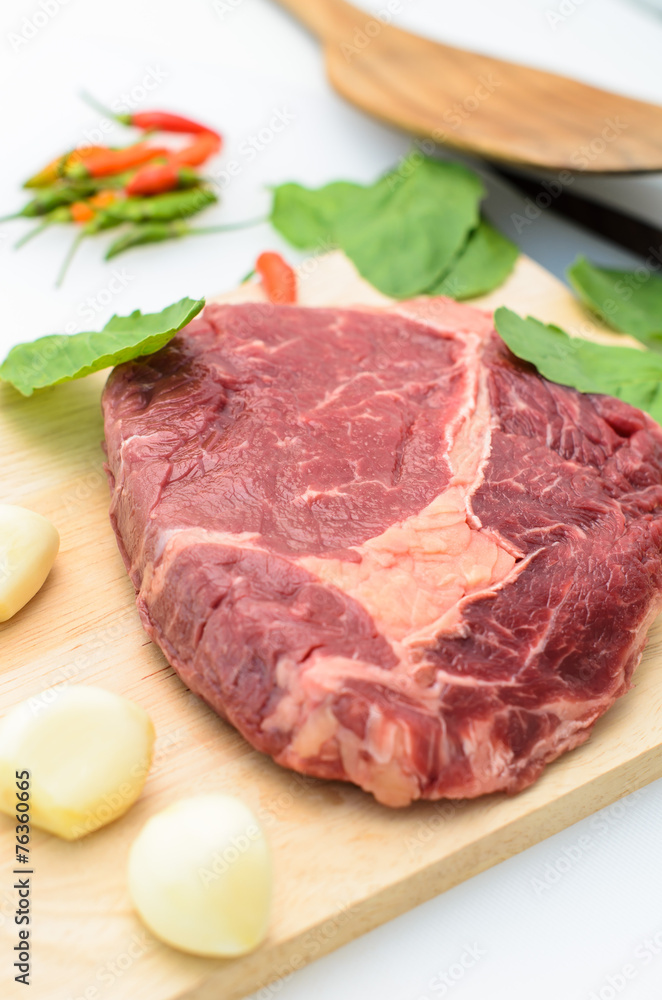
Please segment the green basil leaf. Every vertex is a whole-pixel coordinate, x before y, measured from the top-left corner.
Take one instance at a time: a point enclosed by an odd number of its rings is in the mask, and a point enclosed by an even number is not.
[[[567,271],[568,278],[584,303],[610,326],[620,332],[629,334],[654,350],[662,352],[662,278],[645,269],[643,276],[638,272],[601,268],[590,263],[586,258],[580,257]]]
[[[365,192],[360,201],[354,199],[338,219],[336,232],[337,240],[364,278],[384,293],[395,298],[407,298],[426,291],[449,267],[478,222],[478,206],[484,192],[479,178],[462,166],[426,158],[411,159]]]
[[[331,183],[317,190],[308,189],[296,183],[286,183],[274,188],[271,222],[290,244],[301,249],[309,249],[335,243],[335,234],[336,222],[340,214],[350,206],[352,200],[361,194],[365,189],[354,183],[340,181]]]
[[[459,300],[469,299],[485,294],[500,286],[509,276],[519,255],[519,248],[485,220],[481,220],[477,228],[471,235],[464,249],[444,277],[426,292],[430,295],[444,295]]]
[[[395,298],[407,298],[424,292],[442,278],[462,249],[479,219],[479,203],[485,191],[477,175],[461,165],[425,157],[416,152],[372,185],[364,187],[342,181],[313,191],[291,183],[275,189],[271,223],[294,245],[305,248],[325,243],[341,247],[363,276],[382,292]]]
[[[50,335],[13,347],[0,368],[0,379],[11,383],[26,397],[36,389],[80,378],[99,370],[158,351],[168,343],[177,332],[194,318],[204,306],[205,299],[195,300],[185,298],[158,313],[142,314],[138,309],[128,316],[113,316],[100,332],[83,332],[71,335]]]
[[[540,374],[551,381],[574,387],[580,391],[612,395],[649,413],[658,423],[662,423],[662,357],[654,353],[633,348],[605,345],[570,336],[558,327],[545,324],[531,317],[524,319],[504,306],[495,311],[496,329],[511,351],[518,357],[535,365]]]

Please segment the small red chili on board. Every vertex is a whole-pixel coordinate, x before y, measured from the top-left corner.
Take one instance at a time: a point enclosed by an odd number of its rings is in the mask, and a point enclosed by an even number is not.
[[[255,270],[260,276],[264,290],[270,302],[277,304],[294,304],[297,300],[297,281],[295,272],[279,253],[273,252],[264,252],[258,257]]]
[[[200,179],[193,169],[185,167],[179,167],[176,163],[168,162],[167,163],[149,164],[139,169],[127,184],[125,190],[129,196],[146,196],[163,193],[182,187],[193,186],[199,183]]]
[[[220,150],[222,143],[221,137],[217,133],[209,131],[203,131],[190,144],[177,152],[173,153],[170,158],[172,162],[182,166],[196,167],[201,165],[211,156]]]

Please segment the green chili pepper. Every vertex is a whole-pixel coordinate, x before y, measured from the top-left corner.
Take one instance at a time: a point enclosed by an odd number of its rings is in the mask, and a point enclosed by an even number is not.
[[[138,223],[145,222],[168,222],[192,216],[218,200],[213,192],[205,188],[194,188],[180,191],[174,191],[148,197],[130,197],[108,207],[107,212],[120,220]]]
[[[0,223],[19,218],[33,218],[47,214],[54,209],[63,205],[70,204],[75,201],[84,199],[88,194],[78,188],[60,187],[37,189],[35,197],[22,208],[19,212],[0,218]]]
[[[110,228],[114,228],[122,224],[123,220],[112,215],[106,208],[97,212],[94,218],[85,224],[81,231],[81,237],[95,235]]]
[[[168,222],[158,222],[135,225],[111,244],[106,253],[105,259],[109,260],[132,247],[161,241],[186,235],[190,228],[187,223],[182,220]]]
[[[20,211],[0,218],[0,223],[20,218],[31,218],[45,215],[55,208],[88,198],[101,190],[124,188],[131,178],[132,172],[120,175],[81,181],[74,183],[64,180],[52,186],[39,189],[35,189],[35,195]],[[192,178],[185,183],[189,186],[193,183]]]
[[[135,225],[111,244],[105,256],[107,261],[133,247],[166,240],[178,238],[189,235],[200,235],[230,231],[247,227],[267,221],[261,218],[237,223],[211,227],[191,227],[187,222],[180,220]]]

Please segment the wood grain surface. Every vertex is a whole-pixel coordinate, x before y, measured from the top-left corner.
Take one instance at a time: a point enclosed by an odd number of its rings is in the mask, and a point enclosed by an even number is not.
[[[100,396],[104,373],[23,399],[5,384],[0,392],[1,501],[25,505],[51,518],[62,534],[62,551],[42,591],[12,620],[0,626],[0,713],[61,683],[97,684],[135,699],[151,713],[157,729],[157,753],[143,796],[124,818],[73,845],[33,830],[33,984],[28,992],[13,980],[12,949],[17,940],[13,916],[17,900],[13,874],[14,830],[10,818],[0,816],[0,997],[38,1000],[233,1000],[264,987],[263,1000],[278,994],[267,985],[385,921],[561,829],[662,774],[662,657],[660,628],[655,625],[633,688],[597,725],[590,741],[549,767],[536,785],[514,797],[495,795],[468,802],[420,803],[399,812],[382,807],[356,788],[304,778],[284,770],[250,748],[239,735],[187,691],[142,631],[128,580],[108,520],[108,490],[102,470]],[[131,909],[124,871],[130,843],[147,818],[177,798],[213,789],[239,795],[260,814],[273,847],[277,885],[268,941],[251,956],[229,961],[199,959],[167,948],[146,932]],[[565,288],[536,265],[522,257],[512,278],[484,304],[504,304],[587,335],[610,337],[593,326]],[[360,281],[342,255],[312,262],[301,285],[304,303],[382,302],[384,298]],[[254,285],[225,298],[261,297]]]
[[[657,170],[662,168],[662,107],[605,91],[559,75],[446,45],[402,30],[393,24],[395,7],[384,2],[380,18],[341,0],[279,0],[281,4],[314,31],[323,42],[329,80],[341,95],[370,114],[418,136],[424,136],[454,148],[496,160],[548,168],[601,172]]]

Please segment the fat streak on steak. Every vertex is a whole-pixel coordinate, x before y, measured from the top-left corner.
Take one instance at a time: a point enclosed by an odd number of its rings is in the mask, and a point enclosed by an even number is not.
[[[259,749],[287,767],[315,776],[353,781],[388,806],[402,806],[417,798],[470,797],[499,790],[514,792],[534,782],[546,763],[586,740],[596,719],[628,688],[651,622],[662,606],[662,431],[647,415],[619,401],[550,383],[509,353],[486,314],[438,297],[383,308],[325,309],[262,305],[211,305],[159,354],[114,369],[103,398],[113,527],[133,583],[143,625],[184,681]]]

